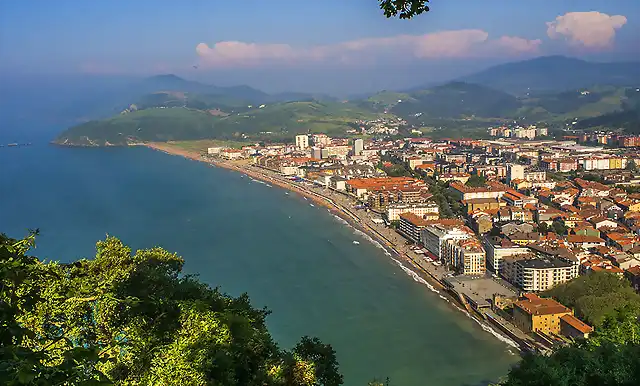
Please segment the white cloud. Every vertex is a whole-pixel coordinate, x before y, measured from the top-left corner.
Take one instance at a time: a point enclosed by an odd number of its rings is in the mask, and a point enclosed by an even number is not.
[[[442,31],[420,35],[399,35],[390,37],[368,38],[306,48],[294,47],[288,44],[265,44],[230,41],[219,42],[211,46],[201,42],[195,49],[203,65],[213,67],[251,66],[269,63],[294,63],[314,61],[331,61],[346,64],[361,63],[366,60],[373,60],[380,57],[386,58],[410,57],[424,59],[434,59],[476,57],[491,54],[509,55],[535,52],[541,41],[515,37],[502,37],[496,40],[490,40],[488,33],[482,30],[460,30]]]
[[[547,23],[547,34],[550,38],[555,39],[565,37],[572,45],[583,46],[589,48],[598,49],[610,47],[613,43],[617,30],[626,24],[627,18],[622,15],[617,15],[611,16],[607,14],[594,11],[590,12],[572,12],[559,16],[553,21]]]

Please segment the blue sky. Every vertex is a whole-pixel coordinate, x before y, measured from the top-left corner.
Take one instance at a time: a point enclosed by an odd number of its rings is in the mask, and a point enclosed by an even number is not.
[[[358,92],[382,88],[398,88],[455,77],[498,63],[554,54],[582,57],[593,60],[637,60],[640,56],[640,0],[545,0],[541,1],[499,0],[432,0],[432,12],[408,21],[385,19],[374,0],[180,0],[108,0],[83,1],[73,0],[2,0],[0,5],[0,70],[5,74],[71,75],[76,74],[139,76],[171,72],[193,79],[222,84],[247,84],[270,91]]]

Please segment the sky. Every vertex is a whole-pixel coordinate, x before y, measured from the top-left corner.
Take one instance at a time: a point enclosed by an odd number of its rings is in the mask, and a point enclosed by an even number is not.
[[[156,74],[174,73],[186,78],[224,86],[245,84],[270,92],[295,91],[353,94],[385,89],[403,89],[454,78],[481,70],[495,64],[548,55],[565,55],[597,61],[640,60],[640,0],[432,0],[430,12],[409,20],[386,19],[375,0],[102,0],[89,1],[67,0],[1,0],[0,5],[0,73],[6,76],[148,76]]]

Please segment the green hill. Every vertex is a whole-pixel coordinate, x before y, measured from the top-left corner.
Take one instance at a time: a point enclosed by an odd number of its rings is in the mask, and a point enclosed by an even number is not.
[[[409,98],[395,105],[391,110],[394,114],[405,117],[416,116],[422,116],[439,119],[444,118],[458,119],[468,117],[489,117],[494,118],[508,116],[521,107],[522,103],[515,96],[480,85],[458,82],[454,82],[427,89],[415,91],[407,94]]]
[[[64,145],[91,146],[120,145],[149,141],[190,140],[203,139],[277,139],[290,138],[299,133],[318,132],[342,134],[357,120],[377,118],[377,114],[350,103],[314,102],[296,102],[278,103],[271,105],[245,107],[243,111],[237,112],[231,109],[223,110],[203,110],[185,107],[155,107],[130,111],[109,119],[88,122],[71,128],[60,134],[53,142]],[[176,104],[183,96],[159,95],[155,102]]]

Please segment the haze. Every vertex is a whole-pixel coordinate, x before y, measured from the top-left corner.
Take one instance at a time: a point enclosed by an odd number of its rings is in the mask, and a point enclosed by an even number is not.
[[[27,79],[91,77],[138,77],[171,72],[189,79],[221,85],[246,84],[268,92],[301,91],[348,95],[385,89],[402,89],[458,77],[500,63],[557,54],[597,61],[631,61],[640,59],[640,22],[632,16],[640,14],[640,1],[547,1],[543,2],[496,0],[485,1],[463,0],[433,1],[430,14],[409,21],[386,19],[373,0],[272,1],[246,0],[241,2],[221,1],[80,1],[20,0],[0,3],[0,70],[3,79]]]

